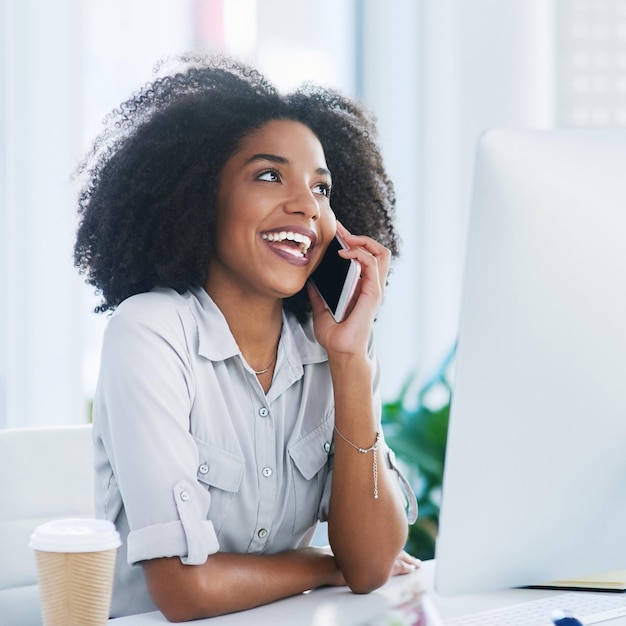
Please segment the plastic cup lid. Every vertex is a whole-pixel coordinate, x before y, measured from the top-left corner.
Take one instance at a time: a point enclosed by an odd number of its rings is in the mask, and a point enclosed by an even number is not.
[[[103,520],[84,518],[61,519],[42,524],[34,531],[30,538],[29,547],[35,550],[47,552],[94,552],[113,549],[121,545],[120,537],[113,523]]]

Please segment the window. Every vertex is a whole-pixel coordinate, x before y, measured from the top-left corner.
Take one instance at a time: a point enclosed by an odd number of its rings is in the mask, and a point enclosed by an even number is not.
[[[558,125],[577,127],[626,127],[626,0],[559,0],[557,22],[557,55],[558,81],[557,85]]]

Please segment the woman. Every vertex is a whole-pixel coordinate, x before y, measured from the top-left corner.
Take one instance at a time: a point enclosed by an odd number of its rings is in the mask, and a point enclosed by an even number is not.
[[[113,311],[105,333],[94,413],[97,510],[116,524],[125,542],[118,556],[112,606],[113,616],[159,609],[173,622],[242,610],[323,585],[348,585],[355,593],[366,593],[385,583],[390,574],[411,572],[419,562],[401,551],[408,533],[402,480],[381,435],[377,364],[371,337],[397,241],[392,224],[394,196],[374,140],[375,127],[359,106],[334,93],[311,87],[282,97],[260,74],[233,61],[190,62],[175,74],[154,81],[117,109],[82,170],[87,177],[79,200],[80,223],[75,250],[76,264],[103,296],[98,311]],[[340,255],[360,261],[362,274],[348,316],[338,325],[308,280],[337,231],[350,247]],[[308,547],[318,520],[327,520],[330,548]],[[410,522],[414,519],[414,498],[408,489]]]

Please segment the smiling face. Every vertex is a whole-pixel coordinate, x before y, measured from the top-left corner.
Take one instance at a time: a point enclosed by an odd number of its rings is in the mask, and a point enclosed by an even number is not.
[[[290,120],[272,120],[247,136],[236,153],[228,159],[221,174],[218,195],[214,254],[210,261],[206,289],[215,300],[229,296],[248,299],[252,296],[280,299],[293,295],[302,289],[335,233],[336,221],[330,206],[331,178],[320,141],[306,125]]]

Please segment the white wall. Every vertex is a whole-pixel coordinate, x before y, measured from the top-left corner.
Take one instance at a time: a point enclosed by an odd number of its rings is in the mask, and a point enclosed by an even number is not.
[[[79,36],[80,0],[57,0],[53,3],[30,0],[3,0],[0,6],[2,17],[2,47],[0,51],[0,68],[3,94],[0,127],[2,142],[0,156],[1,205],[0,310],[0,427],[79,421],[83,414],[80,372],[81,361],[79,295],[80,280],[71,269],[75,210],[69,192],[69,177],[79,153],[75,121],[81,116],[80,93],[75,78],[80,72]]]
[[[382,367],[382,392],[384,399],[394,399],[406,379],[420,367],[423,348],[424,302],[422,298],[424,283],[422,259],[421,233],[423,229],[422,194],[423,133],[420,120],[425,111],[420,78],[423,66],[423,45],[420,34],[423,28],[423,3],[409,0],[391,0],[384,2],[366,0],[363,4],[363,32],[361,70],[361,99],[376,115],[385,165],[395,186],[397,205],[397,226],[401,239],[401,257],[394,263],[384,303],[375,326],[377,347]]]
[[[492,126],[551,127],[554,119],[553,41],[555,37],[552,0],[388,0],[384,3],[367,0],[367,52],[364,67],[364,98],[378,114],[382,139],[390,171],[397,184],[399,223],[404,236],[404,258],[393,277],[377,339],[385,363],[396,363],[396,369],[387,368],[385,391],[388,396],[398,390],[410,368],[419,368],[421,376],[428,377],[456,340],[475,143],[482,130]]]

